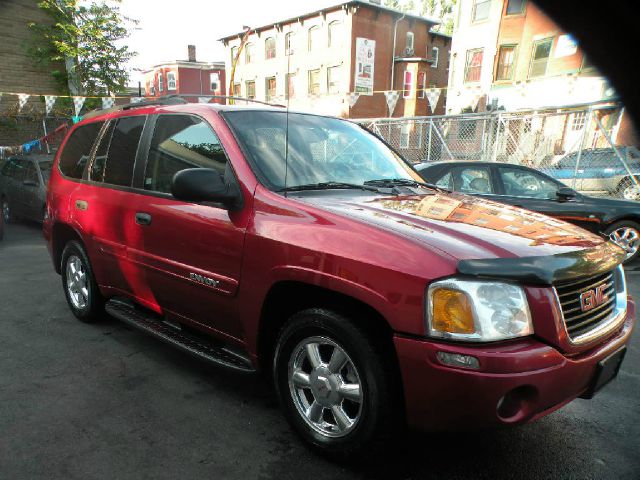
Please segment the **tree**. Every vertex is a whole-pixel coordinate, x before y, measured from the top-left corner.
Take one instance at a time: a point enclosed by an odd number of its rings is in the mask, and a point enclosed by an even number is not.
[[[456,5],[458,0],[385,0],[385,5],[389,7],[398,9],[405,12],[423,16],[427,16],[440,19],[442,23],[434,28],[433,30],[451,35],[453,31],[455,10]]]
[[[52,18],[52,23],[48,25],[30,23],[30,27],[35,33],[34,41],[30,48],[30,53],[40,64],[53,67],[50,72],[59,82],[63,88],[73,94],[95,95],[116,93],[124,90],[129,77],[124,65],[136,54],[118,42],[129,36],[128,26],[138,22],[122,15],[117,5],[122,0],[102,0],[88,4],[79,4],[78,0],[42,0],[37,5]],[[64,62],[66,69],[54,68]]]

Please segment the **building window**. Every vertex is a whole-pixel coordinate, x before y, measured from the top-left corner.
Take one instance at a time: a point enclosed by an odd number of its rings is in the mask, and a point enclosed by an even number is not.
[[[329,24],[328,31],[328,47],[342,47],[342,23],[339,21],[334,21]]]
[[[508,0],[507,5],[506,11],[506,15],[516,15],[524,13],[525,5],[527,0]]]
[[[578,131],[583,129],[585,125],[587,116],[587,112],[578,112],[573,115],[572,125],[571,128],[574,131]]]
[[[246,81],[246,98],[249,99],[255,99],[255,81]]]
[[[515,59],[516,45],[503,45],[499,47],[498,58],[495,77],[495,81],[510,80],[513,78]]]
[[[545,76],[552,46],[553,38],[549,38],[547,39],[541,40],[534,43],[532,51],[531,62],[529,74],[531,78]]]
[[[265,40],[265,58],[268,59],[272,59],[276,57],[276,42],[274,38],[270,37]]]
[[[238,52],[238,48],[239,47],[235,46],[231,48],[231,65],[233,65],[236,60],[236,57]]]
[[[241,84],[239,83],[235,83],[233,87],[233,91],[232,95],[236,97],[241,97]]]
[[[426,89],[426,72],[422,71],[419,71],[418,74],[417,80],[418,98],[425,98],[426,96],[425,87]]]
[[[164,77],[162,72],[159,72],[158,75],[158,90],[159,92],[163,92],[164,90]]]
[[[275,98],[276,94],[276,78],[274,77],[268,77],[270,78],[266,78],[265,82],[266,100],[268,102],[272,101]]]
[[[410,124],[406,123],[400,127],[400,148],[405,149],[409,148],[410,140]]]
[[[407,70],[404,72],[403,87],[403,98],[408,98],[412,95],[413,85],[413,72]]]
[[[431,57],[432,59],[431,67],[433,68],[437,68],[438,67],[439,57],[439,48],[437,47],[432,47]]]
[[[245,63],[247,64],[251,63],[252,58],[253,54],[253,44],[248,42],[245,46]]]
[[[413,32],[409,31],[406,35],[406,54],[409,55],[413,55],[414,51],[414,36]]]
[[[150,87],[149,89],[151,96],[155,96],[156,93],[155,88],[155,79],[152,79],[150,82]]]
[[[479,82],[480,80],[483,56],[483,49],[473,49],[467,51],[466,58],[464,81],[467,82]]]
[[[340,86],[341,66],[335,66],[327,68],[327,90],[329,94],[336,94],[340,93]]]
[[[293,48],[292,44],[294,37],[295,33],[290,32],[285,35],[285,55],[289,55],[293,54]]]
[[[308,51],[312,51],[320,47],[320,43],[319,39],[321,31],[319,26],[312,26],[308,31]]]
[[[167,89],[169,90],[173,90],[175,91],[177,89],[176,76],[175,72],[167,72]]]
[[[308,93],[311,95],[320,95],[320,69],[315,69],[308,72]]]
[[[286,99],[293,98],[295,97],[295,82],[296,74],[294,73],[289,73],[287,74],[286,74],[285,95]]]
[[[490,6],[491,4],[491,0],[474,0],[472,11],[472,22],[477,22],[485,20],[489,17]]]
[[[215,92],[219,90],[220,82],[220,77],[219,73],[210,73],[210,90]]]

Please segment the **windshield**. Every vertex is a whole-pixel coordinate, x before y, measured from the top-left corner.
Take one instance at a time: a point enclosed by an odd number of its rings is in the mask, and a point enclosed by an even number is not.
[[[283,111],[232,111],[224,114],[242,146],[248,154],[255,173],[266,186],[275,190],[296,186],[332,182],[337,182],[361,185],[368,181],[390,179],[423,180],[404,161],[380,140],[357,125],[343,120],[306,114],[292,113],[288,115]],[[288,120],[288,149],[284,146]],[[288,164],[285,169],[285,155],[288,155]]]

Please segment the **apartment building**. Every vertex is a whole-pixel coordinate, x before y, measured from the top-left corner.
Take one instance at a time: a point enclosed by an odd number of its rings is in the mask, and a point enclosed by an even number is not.
[[[582,51],[576,39],[563,30],[532,2],[528,0],[459,0],[451,53],[451,66],[447,104],[447,113],[457,113],[499,108],[514,110],[526,108],[540,108],[592,103],[612,98],[616,94],[605,79],[592,65]]]
[[[228,73],[228,91],[238,96],[274,103],[287,104],[294,109],[352,118],[387,117],[389,112],[385,91],[396,91],[398,99],[392,116],[414,116],[445,112],[445,95],[441,96],[432,111],[427,96],[430,87],[446,87],[448,76],[448,62],[451,37],[430,31],[439,22],[433,19],[407,14],[371,2],[355,0],[341,3],[327,8],[234,34],[220,39],[226,48],[225,66]],[[231,86],[230,73],[245,33],[247,37],[240,51]]]
[[[198,61],[196,57],[196,49],[195,45],[188,45],[188,60],[176,60],[156,65],[147,70],[143,71],[145,82],[144,89],[146,97],[155,98],[168,95],[180,95],[193,102],[198,102],[198,96],[211,96],[215,95],[222,96],[226,95],[226,87],[225,66],[224,62],[206,62]],[[213,103],[224,103],[224,99],[212,99]]]

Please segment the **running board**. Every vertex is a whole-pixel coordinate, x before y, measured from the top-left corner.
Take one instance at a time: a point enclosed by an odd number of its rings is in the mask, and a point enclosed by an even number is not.
[[[183,351],[193,356],[211,363],[245,373],[253,373],[255,370],[248,359],[239,354],[220,346],[208,343],[192,336],[183,333],[176,328],[171,326],[158,317],[142,310],[125,301],[113,299],[106,303],[105,309],[108,314],[136,328],[178,348]]]

